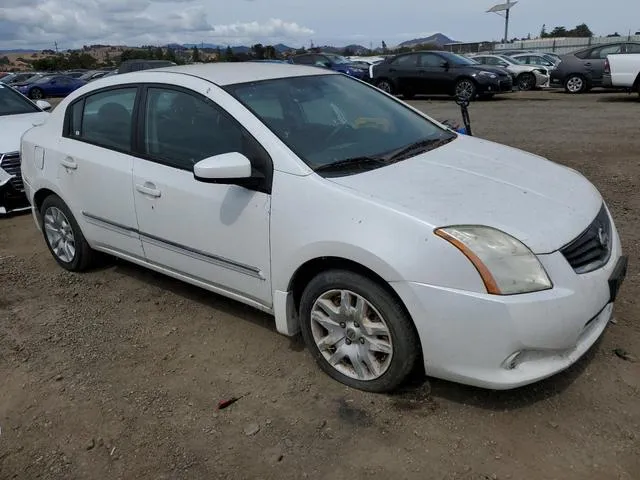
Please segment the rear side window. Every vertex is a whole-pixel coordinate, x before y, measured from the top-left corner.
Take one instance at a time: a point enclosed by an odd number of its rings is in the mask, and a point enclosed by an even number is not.
[[[588,58],[593,59],[606,59],[608,54],[615,54],[622,53],[622,44],[615,44],[613,45],[609,45],[597,48],[592,50]]]
[[[67,136],[78,140],[85,141],[107,148],[128,152],[132,150],[132,120],[137,91],[137,87],[132,87],[105,91],[90,95],[72,104],[69,108],[68,132]]]
[[[626,53],[634,54],[639,53],[640,53],[640,44],[627,44],[626,47]]]

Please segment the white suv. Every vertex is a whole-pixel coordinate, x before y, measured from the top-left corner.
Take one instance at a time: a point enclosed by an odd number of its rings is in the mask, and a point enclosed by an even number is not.
[[[22,173],[34,216],[57,263],[71,271],[88,268],[98,251],[114,255],[274,314],[277,331],[290,336],[301,332],[312,355],[330,376],[350,386],[371,391],[389,391],[399,386],[419,361],[429,375],[494,389],[512,388],[542,379],[568,367],[592,346],[612,317],[613,303],[627,268],[616,229],[598,191],[579,173],[536,156],[487,141],[459,135],[406,104],[355,78],[311,67],[248,62],[164,68],[99,79],[67,96],[45,124],[26,132],[22,144]]]

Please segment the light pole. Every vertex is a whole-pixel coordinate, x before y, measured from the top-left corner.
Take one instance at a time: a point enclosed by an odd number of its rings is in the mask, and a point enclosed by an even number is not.
[[[507,0],[507,2],[505,3],[495,5],[488,10],[487,9],[487,13],[495,13],[499,15],[504,15],[505,19],[505,25],[503,43],[508,43],[508,33],[509,27],[510,11],[512,7],[516,5],[519,1],[513,1]]]

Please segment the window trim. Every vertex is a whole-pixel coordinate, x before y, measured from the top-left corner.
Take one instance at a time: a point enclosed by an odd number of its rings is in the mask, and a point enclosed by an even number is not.
[[[232,115],[224,108],[208,97],[194,90],[177,85],[154,82],[140,83],[141,95],[135,118],[136,131],[133,144],[136,148],[135,156],[141,159],[179,170],[193,173],[193,169],[187,168],[145,152],[146,110],[148,95],[148,90],[153,88],[157,89],[172,90],[186,94],[203,101],[207,104],[220,111],[253,142],[255,143],[264,157],[267,171],[261,173],[252,165],[252,171],[257,170],[263,178],[251,176],[260,180],[257,186],[247,186],[245,187],[271,195],[272,188],[274,167],[272,157],[263,145]],[[242,185],[245,179],[240,179],[232,184]]]
[[[141,89],[138,84],[118,84],[120,85],[106,87],[94,90],[85,94],[71,102],[66,108],[64,117],[62,137],[71,140],[77,141],[109,150],[124,154],[136,156],[135,151],[135,132],[136,128],[137,112],[139,108]],[[136,95],[132,111],[132,118],[130,134],[131,146],[129,150],[107,145],[72,135],[72,115],[74,107],[82,101],[82,125],[84,121],[84,113],[86,105],[86,99],[94,95],[107,92],[121,90],[123,89],[131,90],[135,89]]]

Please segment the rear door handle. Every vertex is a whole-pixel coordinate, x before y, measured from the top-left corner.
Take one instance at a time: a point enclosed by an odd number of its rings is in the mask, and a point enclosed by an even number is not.
[[[74,170],[78,169],[78,164],[70,157],[66,157],[65,159],[61,161],[61,165],[67,169]]]
[[[136,184],[136,190],[142,194],[157,198],[161,196],[161,192],[153,183],[149,182],[145,182],[144,184]]]

